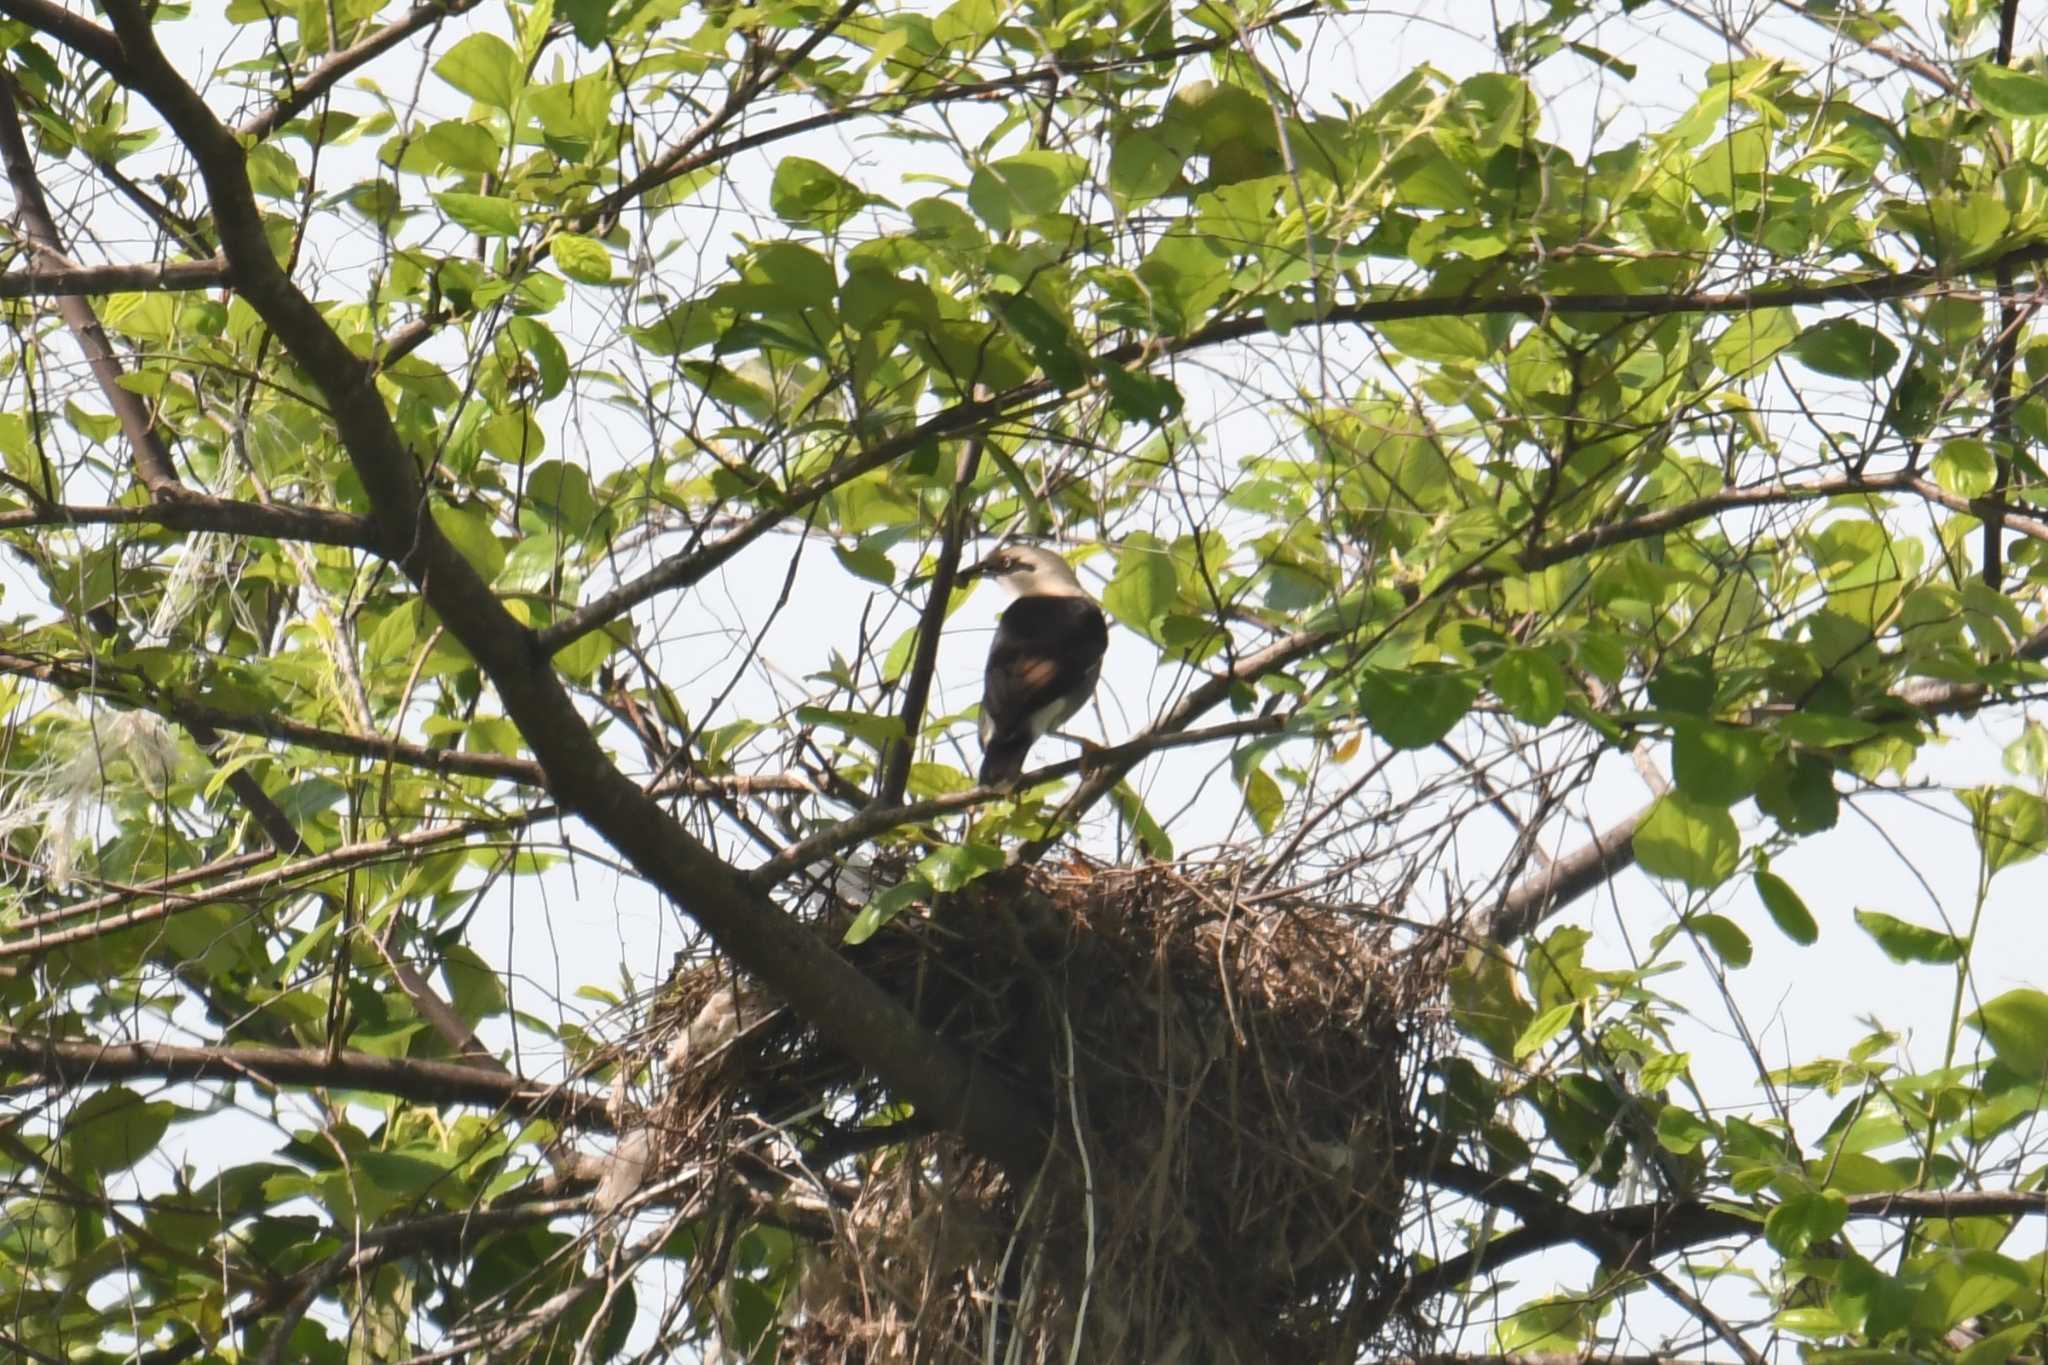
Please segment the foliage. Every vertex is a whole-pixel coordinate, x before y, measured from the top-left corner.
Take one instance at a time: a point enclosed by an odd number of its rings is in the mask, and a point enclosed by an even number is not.
[[[1849,921],[1788,867],[1869,797],[1919,785],[1932,740],[2024,703],[2043,678],[2048,406],[2033,279],[2048,250],[2048,91],[2007,3],[1796,5],[1713,61],[1651,75],[1631,45],[1680,20],[1627,0],[1508,5],[1471,71],[1385,67],[1386,19],[1332,3],[620,3],[614,0],[59,7],[0,0],[0,144],[15,202],[0,406],[0,532],[12,552],[0,672],[9,717],[0,828],[3,1343],[33,1360],[658,1359],[712,1344],[747,1359],[827,1359],[805,1314],[904,1230],[877,1190],[1003,1217],[1055,1250],[1130,1154],[1050,1028],[1038,1071],[935,1008],[922,983],[1032,992],[1027,920],[1000,970],[947,936],[948,917],[1024,905],[1034,865],[1162,864],[1142,914],[1172,971],[1066,978],[1095,1019],[1170,1019],[1182,1044],[1156,1093],[1204,1106],[1202,1047],[1290,1096],[1290,1053],[1250,1046],[1229,936],[1343,923],[1405,967],[1356,984],[1443,983],[1370,1029],[1414,1049],[1405,1104],[1431,1138],[1349,1188],[1404,1245],[1385,1285],[1318,1267],[1315,1341],[1334,1360],[1423,1346],[1604,1355],[1651,1343],[1763,1357],[2002,1360],[2041,1352],[2043,1170],[2032,1134],[2048,1069],[2048,994],[1979,980],[1987,906],[2048,843],[2048,738],[2027,726],[2001,780],[1957,792],[1979,865],[1938,926],[1866,906]],[[1116,634],[1099,750],[988,791],[965,746],[981,595],[954,585],[970,544],[1007,534],[1063,544],[1095,582]],[[1686,1042],[1712,1003],[1658,980],[1693,959],[1725,978],[1785,942],[1823,969],[1860,932],[1945,1007],[1936,1066],[1879,1026],[1841,1055],[1758,1064],[1761,1098],[1713,1104]],[[927,1253],[985,1339],[897,1336],[878,1355],[1063,1358],[1175,1261],[1165,1234],[1141,1271],[1073,1256],[1071,1315],[1023,1342],[1003,1236]],[[618,867],[626,981],[563,980],[524,921]],[[826,1062],[732,1114],[675,1103],[766,1019]],[[1600,887],[1625,898],[1626,950],[1567,912]],[[1158,1228],[1210,1229],[1185,1182],[1157,1182]],[[1185,1263],[1277,1265],[1321,1248],[1208,1246]],[[1587,823],[1635,778],[1652,796],[1617,823]],[[1213,982],[1182,917],[1216,917]],[[1221,1338],[1183,1342],[1189,1359],[1250,1359]],[[683,950],[650,928],[657,899],[685,926]],[[1646,1290],[1668,1315],[1642,1328],[1622,1308]]]

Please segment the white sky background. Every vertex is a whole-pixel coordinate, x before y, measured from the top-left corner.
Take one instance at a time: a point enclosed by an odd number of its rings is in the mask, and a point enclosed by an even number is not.
[[[2006,780],[1998,749],[2018,731],[2020,713],[2002,708],[1981,724],[1955,723],[1953,743],[1928,750],[1914,773],[1925,794],[1864,794],[1845,801],[1839,828],[1802,844],[1773,865],[1804,895],[1821,925],[1820,943],[1802,951],[1781,937],[1741,882],[1714,900],[1752,936],[1756,960],[1721,980],[1700,960],[1656,984],[1697,1012],[1681,1043],[1694,1054],[1694,1076],[1713,1104],[1752,1114],[1763,1106],[1751,1045],[1769,1067],[1842,1053],[1876,1023],[1904,1034],[1916,1067],[1940,1065],[1954,979],[1945,969],[1895,966],[1850,920],[1853,908],[1870,906],[1918,923],[1966,929],[1978,864],[1965,814],[1943,788]],[[825,542],[772,537],[696,590],[643,608],[645,634],[660,639],[664,678],[694,710],[739,677],[727,712],[712,723],[788,705],[833,648],[851,656],[871,589],[840,571]],[[690,934],[677,912],[599,856],[536,879],[511,879],[475,921],[471,940],[488,959],[512,964],[514,1007],[552,1018],[581,985],[654,987]],[[1708,63],[1736,55],[1709,28],[1671,7],[1653,7],[1590,38],[1640,69],[1631,83],[1571,57],[1553,60],[1535,74],[1550,123],[1544,135],[1579,154],[1667,123],[1691,104]],[[1408,0],[1309,28],[1299,67],[1362,102],[1425,60],[1454,76],[1495,68],[1490,29],[1518,12],[1514,3]],[[2021,864],[1995,883],[1979,933],[1967,1009],[2013,986],[2048,980],[2039,864]],[[1183,849],[1239,831],[1239,795],[1213,752],[1154,760],[1138,778],[1162,821],[1191,793],[1196,799],[1169,828]],[[1072,722],[1074,732],[1114,741],[1139,731],[1189,680],[1159,666],[1152,646],[1118,629],[1097,705]],[[711,275],[744,237],[782,234],[765,207],[770,159],[757,156],[674,218]],[[1666,887],[1632,871],[1558,919],[1596,929],[1588,962],[1622,967],[1675,911]],[[987,635],[999,603],[985,590],[952,618],[932,711],[957,714],[975,701]],[[918,170],[913,153],[888,143],[821,136],[780,149],[860,172],[854,178],[886,195],[890,176]],[[1219,449],[1259,450],[1272,428],[1253,402],[1182,369],[1191,412],[1216,412]],[[1756,46],[1819,70],[1833,57],[1822,30],[1759,0],[1736,8],[1736,27],[1757,14]],[[587,403],[547,411],[552,453],[602,469],[609,418]],[[1602,827],[1645,804],[1651,794],[1625,757],[1612,757],[1585,796],[1590,827]],[[1319,366],[1336,393],[1353,389],[1368,355],[1360,339],[1318,329],[1300,349],[1308,376]],[[338,275],[332,292],[346,295],[382,251],[372,233],[313,242],[318,268]],[[797,590],[751,663],[733,648],[734,629],[763,617],[795,553],[803,555]],[[618,312],[576,292],[551,323],[595,347],[618,325]],[[196,55],[191,74],[215,68],[227,44],[255,37],[200,14],[178,31]],[[1468,871],[1502,855],[1506,828],[1490,818],[1467,821],[1457,860]],[[1579,1282],[1584,1259],[1567,1254],[1518,1268],[1528,1293]],[[1651,1339],[1685,1324],[1642,1295],[1628,1307],[1631,1328]],[[1823,1128],[1841,1100],[1813,1100],[1794,1110],[1808,1138]],[[421,94],[459,116],[466,101],[428,77]],[[1374,758],[1369,742],[1350,765],[1323,773],[1332,791]],[[874,633],[883,649],[912,619],[901,605]],[[1723,1287],[1711,1299],[1733,1317],[1752,1315],[1740,1292]],[[7,611],[35,610],[8,568]],[[265,1127],[233,1161],[271,1149],[275,1136]],[[964,748],[949,761],[972,768],[971,726],[955,726]],[[1409,913],[1427,920],[1440,908],[1425,896]],[[1065,754],[1049,742],[1034,755],[1041,763]],[[573,842],[601,854],[599,841],[580,831]],[[2039,49],[2039,34],[2022,32],[2021,52]],[[468,21],[485,27],[503,23],[494,11]]]

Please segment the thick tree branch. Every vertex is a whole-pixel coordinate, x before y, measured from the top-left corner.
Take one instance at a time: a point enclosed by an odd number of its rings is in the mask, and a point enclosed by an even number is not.
[[[428,516],[419,470],[374,385],[374,368],[357,356],[280,267],[269,245],[239,142],[176,71],[157,45],[149,16],[135,0],[108,0],[105,6],[133,73],[129,85],[156,108],[199,166],[237,288],[304,370],[318,381],[373,511],[379,548],[400,567],[493,683],[505,708],[547,773],[550,791],[704,928],[716,943],[924,1114],[961,1135],[970,1147],[1020,1172],[1034,1168],[1043,1138],[1042,1116],[980,1064],[924,1029],[904,1005],[883,991],[817,936],[741,883],[735,871],[679,825],[611,763],[535,641]],[[1,11],[26,0],[0,0]]]
[[[194,1047],[142,1042],[89,1042],[43,1038],[0,1027],[0,1067],[26,1072],[64,1086],[94,1085],[137,1079],[221,1082],[253,1081],[283,1087],[354,1089],[429,1104],[470,1104],[536,1118],[546,1118],[583,1129],[608,1131],[614,1126],[603,1097],[540,1084],[497,1071],[453,1063],[344,1052],[331,1060],[324,1050],[250,1046]]]
[[[348,548],[369,548],[371,525],[363,518],[326,509],[287,504],[252,503],[218,498],[183,490],[174,499],[135,506],[107,506],[42,503],[25,509],[0,511],[0,531],[92,525],[129,525],[156,526],[178,531],[267,538]]]
[[[181,292],[214,289],[226,284],[227,268],[224,260],[203,260],[124,265],[83,266],[74,264],[42,265],[26,270],[0,273],[0,299],[103,294],[118,292]]]

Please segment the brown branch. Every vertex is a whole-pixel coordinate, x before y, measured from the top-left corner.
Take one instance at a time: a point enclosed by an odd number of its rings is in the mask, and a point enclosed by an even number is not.
[[[900,806],[908,781],[936,667],[941,633],[952,600],[968,517],[968,492],[978,470],[986,441],[986,431],[979,431],[968,442],[958,458],[951,494],[945,510],[940,547],[931,578],[926,604],[918,622],[915,654],[906,677],[901,713],[902,737],[890,745],[874,804],[880,807]]]
[[[174,496],[183,491],[169,453],[149,421],[146,409],[121,385],[122,369],[91,305],[79,294],[58,295],[59,313],[78,342],[102,392],[118,416],[132,448],[138,478],[153,494]],[[0,74],[0,158],[16,203],[16,213],[40,270],[52,271],[75,268],[48,207],[25,136],[12,75]]]
[[[407,856],[480,833],[504,832],[556,817],[561,813],[552,806],[536,806],[516,816],[475,820],[431,827],[377,840],[346,845],[266,871],[228,879],[191,893],[176,888],[229,870],[239,870],[246,859],[278,856],[272,851],[222,861],[144,885],[121,888],[110,894],[18,920],[6,926],[6,933],[28,932],[31,936],[0,942],[0,959],[35,954],[168,917],[182,910],[273,893],[295,881],[396,856]],[[153,895],[158,903],[70,929],[44,932],[52,926],[87,917]]]
[[[1937,289],[1952,289],[1966,275],[1994,273],[2001,266],[2021,267],[2048,260],[2048,243],[2030,243],[1966,270],[1931,267],[1877,273],[1823,283],[1762,286],[1752,290],[1717,292],[1562,294],[1530,292],[1490,295],[1468,293],[1371,299],[1336,306],[1319,316],[1295,323],[1297,327],[1351,326],[1446,317],[1507,315],[1539,318],[1550,315],[1659,317],[1686,314],[1742,314],[1764,309],[1902,300]],[[1196,330],[1163,348],[1165,354],[1177,354],[1269,333],[1272,325],[1261,315],[1236,318]],[[1162,349],[1154,343],[1131,342],[1097,354],[1097,367],[1156,359]]]
[[[750,517],[718,541],[679,555],[596,598],[534,633],[536,646],[550,655],[659,594],[692,586],[734,558],[739,552],[845,483],[883,466],[931,442],[991,429],[996,423],[1021,417],[1033,405],[1047,400],[1047,386],[1029,382],[992,398],[967,399],[935,414],[910,431],[875,444],[824,471],[810,481],[775,497],[775,505]]]
[[[321,1049],[250,1046],[194,1047],[148,1042],[90,1042],[37,1037],[0,1026],[0,1066],[33,1073],[52,1083],[75,1086],[139,1079],[223,1082],[256,1081],[274,1086],[360,1090],[435,1105],[470,1104],[560,1122],[582,1129],[610,1131],[614,1125],[603,1097],[532,1082],[512,1075],[461,1064],[343,1052],[332,1059]]]
[[[49,0],[3,0],[0,11],[43,33],[102,68],[117,84],[126,85],[130,77],[124,53],[116,36]]]
[[[83,266],[75,264],[42,264],[26,270],[0,273],[0,299],[135,292],[178,292],[214,289],[227,283],[226,262],[216,259],[124,265]]]
[[[218,498],[181,489],[174,499],[137,506],[112,506],[40,503],[30,508],[0,511],[0,531],[91,525],[143,525],[187,532],[259,537],[356,549],[369,548],[371,531],[368,520],[346,513],[302,505],[254,503]]]
[[[974,787],[925,800],[884,807],[871,804],[853,815],[791,845],[744,873],[742,880],[755,890],[767,891],[813,862],[886,832],[1002,799],[1014,799],[1019,791],[1079,772],[1091,773],[1104,763],[1132,763],[1152,753],[1229,739],[1284,733],[1289,717],[1275,716],[1249,718],[1198,730],[1146,733],[1122,744],[1099,749],[1031,771],[1014,783]]]
[[[1579,848],[1549,863],[1507,892],[1478,928],[1477,937],[1501,947],[1511,944],[1558,911],[1602,885],[1634,863],[1633,835],[1650,811],[1647,806],[1599,832]]]
[[[547,773],[549,790],[697,922],[724,951],[878,1076],[890,1089],[980,1152],[1015,1170],[1029,1171],[1039,1159],[1045,1126],[1036,1109],[978,1061],[925,1029],[906,1008],[803,925],[742,883],[737,873],[614,766],[534,639],[428,516],[419,468],[375,387],[373,366],[356,354],[275,260],[248,177],[243,147],[180,75],[156,42],[149,15],[136,0],[104,0],[132,73],[128,86],[149,101],[193,157],[207,188],[217,230],[240,292],[301,368],[318,382],[373,513],[378,547],[401,569],[494,685],[504,709]],[[0,0],[3,11],[28,0]]]
[[[1400,1293],[1411,1304],[1458,1286],[1511,1261],[1578,1241],[1587,1219],[1599,1224],[1605,1237],[1625,1239],[1649,1256],[1664,1256],[1707,1242],[1762,1235],[1766,1209],[1743,1211],[1697,1200],[1641,1203],[1589,1214],[1549,1200],[1523,1183],[1496,1177],[1455,1162],[1445,1162],[1428,1173],[1431,1182],[1514,1214],[1523,1225],[1414,1275]],[[2048,1215],[2048,1191],[1913,1191],[1849,1196],[1847,1203],[1851,1220],[1946,1219]]]
[[[370,735],[325,729],[298,721],[275,711],[252,713],[232,710],[171,693],[103,664],[72,664],[20,655],[0,648],[0,673],[24,677],[153,713],[186,727],[253,735],[316,750],[408,766],[448,775],[474,776],[533,786],[546,785],[545,770],[532,760],[503,755],[469,753]],[[219,733],[205,742],[209,748],[220,743]]]
[[[283,99],[244,121],[236,130],[242,136],[253,141],[265,140],[327,93],[338,82],[420,31],[473,9],[481,0],[421,0],[402,17],[344,50],[330,55],[290,89]]]

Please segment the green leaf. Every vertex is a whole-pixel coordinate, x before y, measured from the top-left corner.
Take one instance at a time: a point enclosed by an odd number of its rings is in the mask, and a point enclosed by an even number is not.
[[[1999,995],[1968,1016],[1965,1022],[1985,1036],[2002,1066],[2030,1084],[2038,1084],[2048,1073],[2048,994],[2033,988],[2018,988]]]
[[[1793,888],[1780,877],[1767,871],[1759,871],[1752,876],[1755,889],[1775,924],[1792,941],[1803,946],[1813,944],[1818,936],[1817,924],[1809,910]]]
[[[560,395],[566,387],[570,376],[570,365],[566,350],[552,329],[538,317],[520,316],[509,320],[505,335],[533,365],[540,377],[540,395],[543,402]],[[539,445],[529,445],[528,451],[538,451]]]
[[[1854,912],[1855,920],[1895,962],[1903,963],[1946,964],[1962,958],[1966,945],[1962,940],[1945,932],[1919,926],[1878,911],[1859,909]]]
[[[1178,387],[1170,378],[1143,370],[1130,369],[1111,364],[1102,371],[1114,411],[1125,420],[1155,425],[1172,420],[1182,412],[1185,400]]]
[[[1068,325],[1030,295],[994,293],[991,298],[997,311],[1022,340],[1034,361],[1061,391],[1072,391],[1084,385],[1093,365],[1079,347]]]
[[[609,18],[613,0],[556,0],[557,11],[568,20],[579,43],[587,50],[595,49],[603,43],[610,31]]]
[[[1701,891],[1718,885],[1734,871],[1740,852],[1740,837],[1732,817],[1724,808],[1698,804],[1675,792],[1660,797],[1632,838],[1639,865],[1653,875],[1674,879]]]
[[[1976,787],[1956,794],[1972,815],[1972,831],[1988,872],[1993,875],[2009,866],[2032,859],[2048,848],[2048,800],[2011,785]]]
[[[1178,581],[1176,565],[1167,547],[1156,537],[1144,532],[1127,537],[1119,549],[1116,572],[1102,595],[1102,606],[1119,620],[1151,638],[1157,625],[1178,601]]]
[[[1875,380],[1886,374],[1898,360],[1900,353],[1896,345],[1875,329],[1852,319],[1837,318],[1824,321],[1804,330],[1792,344],[1791,353],[1805,366],[1825,375],[1852,380]]]
[[[1538,1051],[1566,1029],[1574,1016],[1581,1008],[1580,1002],[1574,1000],[1563,1002],[1544,1011],[1535,1017],[1515,1041],[1512,1054],[1514,1060],[1521,1062]]]
[[[1534,1017],[1535,1009],[1520,993],[1514,973],[1499,953],[1476,946],[1468,950],[1462,962],[1449,974],[1448,987],[1453,1021],[1459,1030],[1482,1044],[1497,1056],[1511,1058],[1515,1045]]]
[[[1732,921],[1721,915],[1708,913],[1690,916],[1686,922],[1689,928],[1703,939],[1713,951],[1727,966],[1738,969],[1749,965],[1753,956],[1752,942],[1746,933]]]
[[[1802,754],[1775,762],[1756,792],[1758,808],[1773,817],[1787,834],[1819,833],[1833,827],[1839,816],[1839,796],[1834,785],[1834,770],[1825,760],[1810,754]]]
[[[968,186],[968,203],[996,234],[1006,234],[1031,219],[1057,211],[1088,169],[1085,160],[1070,153],[1040,150],[1029,151],[993,162],[975,171]]]
[[[102,1176],[129,1169],[154,1151],[179,1109],[169,1101],[144,1101],[136,1092],[116,1085],[87,1097],[71,1108],[64,1125],[65,1141],[79,1172]]]
[[[1691,1111],[1676,1105],[1666,1105],[1660,1111],[1655,1125],[1660,1146],[1680,1155],[1691,1153],[1716,1136],[1716,1131],[1712,1126]]]
[[[1716,365],[1732,378],[1742,378],[1765,366],[1796,339],[1799,332],[1793,310],[1780,308],[1757,310],[1736,315],[1709,348],[1709,354]]]
[[[1171,861],[1175,856],[1174,847],[1167,833],[1151,814],[1133,787],[1127,781],[1118,783],[1111,794],[1124,820],[1138,840],[1141,848],[1147,856],[1160,861]]]
[[[1499,1351],[1513,1355],[1578,1355],[1581,1344],[1593,1338],[1602,1306],[1596,1297],[1572,1295],[1537,1300],[1516,1310],[1497,1332]]]
[[[1991,449],[1984,441],[1973,438],[1959,437],[1944,442],[1935,458],[1933,467],[1937,483],[1946,491],[1961,497],[1972,498],[1988,492],[1995,484],[1997,471],[1996,460]]]
[[[1673,776],[1679,790],[1689,799],[1710,805],[1729,806],[1755,792],[1770,768],[1770,753],[1764,736],[1753,730],[1710,722],[1678,724],[1673,738]]]
[[[770,190],[770,208],[780,219],[794,225],[831,233],[873,200],[850,181],[823,164],[801,157],[788,155],[777,164]]]
[[[859,912],[845,933],[844,942],[850,945],[863,943],[898,914],[932,892],[931,888],[913,876],[878,893]]]
[[[1970,72],[1970,87],[1979,102],[1991,113],[2008,118],[2030,118],[2048,115],[2048,77],[2013,69],[1985,59]]]
[[[1246,806],[1261,834],[1271,834],[1277,826],[1285,807],[1284,798],[1276,781],[1257,763],[1244,765],[1240,784]]]
[[[1145,203],[1166,194],[1179,178],[1187,156],[1155,131],[1141,129],[1128,133],[1117,140],[1109,160],[1108,181],[1111,191],[1129,206]]]
[[[860,711],[838,710],[815,706],[800,706],[796,715],[800,723],[839,730],[865,742],[879,751],[889,744],[900,741],[904,738],[903,724],[898,716]]]
[[[478,102],[510,111],[525,83],[522,67],[516,52],[500,38],[488,33],[475,33],[455,44],[433,67],[434,72],[450,85]]]
[[[488,516],[481,509],[436,502],[430,507],[432,518],[438,528],[484,578],[493,580],[504,567],[507,553],[490,524]]]
[[[841,564],[858,577],[885,587],[893,585],[895,578],[895,565],[873,537],[861,541],[850,547],[835,543],[833,549]]]
[[[1567,694],[1567,679],[1561,665],[1545,650],[1517,647],[1505,651],[1495,663],[1491,675],[1492,688],[1502,704],[1519,722],[1538,727],[1548,725],[1562,712]]]
[[[481,236],[509,237],[518,235],[521,225],[520,206],[516,201],[505,198],[449,191],[434,194],[435,201],[453,222],[468,231]]]
[[[2024,1322],[1993,1333],[1974,1342],[1956,1357],[1956,1365],[2007,1365],[2011,1361],[2020,1357],[2021,1350],[2038,1330],[2034,1322]]]
[[[611,252],[600,240],[573,233],[559,233],[549,241],[551,259],[566,277],[582,283],[597,285],[609,284],[612,278]]]
[[[1000,848],[985,844],[945,845],[923,858],[912,871],[937,892],[953,892],[1004,865],[1005,855]]]
[[[1802,1254],[1816,1243],[1826,1241],[1836,1235],[1847,1222],[1848,1202],[1843,1195],[1833,1190],[1809,1190],[1797,1192],[1785,1198],[1765,1219],[1765,1236],[1772,1247],[1788,1257]]]
[[[1404,671],[1368,667],[1360,677],[1359,688],[1367,723],[1383,740],[1399,749],[1425,749],[1445,736],[1468,712],[1479,691],[1479,683],[1470,673],[1439,663],[1425,663]]]
[[[473,1027],[482,1020],[503,1014],[508,1006],[508,998],[500,974],[483,958],[466,944],[456,943],[444,949],[442,973],[450,991],[452,1004],[461,1018]]]

